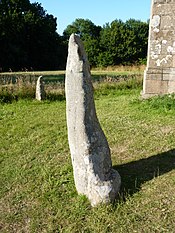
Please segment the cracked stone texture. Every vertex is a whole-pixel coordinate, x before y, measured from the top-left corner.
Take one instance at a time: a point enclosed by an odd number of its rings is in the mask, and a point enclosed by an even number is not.
[[[39,76],[38,80],[37,78],[36,91],[36,99],[40,101],[45,99],[46,95],[44,88],[43,77],[41,76]]]
[[[148,98],[155,95],[161,95],[175,93],[175,13],[174,15],[175,9],[175,0],[152,0],[151,12],[150,23],[149,35],[148,48],[148,54],[147,67],[144,74],[143,92],[142,93],[143,98]]]
[[[110,151],[108,143],[97,118],[96,113],[93,95],[93,88],[91,78],[89,63],[82,43],[78,35],[72,34],[69,40],[68,57],[67,61],[65,86],[66,96],[66,109],[68,133],[68,138],[72,161],[76,188],[79,194],[83,194],[87,196],[90,201],[92,206],[94,206],[100,203],[107,203],[113,201],[118,194],[121,182],[120,176],[117,171],[112,169],[112,165]]]

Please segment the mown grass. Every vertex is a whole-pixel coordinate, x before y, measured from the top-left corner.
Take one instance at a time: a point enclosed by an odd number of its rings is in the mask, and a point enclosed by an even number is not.
[[[67,139],[67,134],[65,110],[66,101],[50,101],[38,102],[34,100],[20,100],[11,104],[0,104],[0,111],[0,209],[0,226],[1,232],[47,232],[92,232],[96,233],[117,232],[129,233],[138,232],[174,232],[175,228],[175,132],[174,116],[175,112],[175,101],[174,96],[156,97],[151,100],[139,100],[141,88],[133,84],[128,89],[128,82],[123,88],[117,83],[110,83],[101,83],[102,88],[95,88],[95,100],[98,117],[110,145],[114,169],[118,170],[122,178],[122,185],[119,199],[109,206],[101,205],[92,209],[86,197],[77,195],[74,184],[70,154]]]

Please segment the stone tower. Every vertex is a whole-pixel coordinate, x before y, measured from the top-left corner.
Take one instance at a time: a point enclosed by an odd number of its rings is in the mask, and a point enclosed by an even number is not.
[[[175,93],[175,0],[152,0],[151,13],[149,34],[148,53],[147,67],[144,74],[143,92],[142,93],[143,98],[148,98],[157,95],[161,95]]]

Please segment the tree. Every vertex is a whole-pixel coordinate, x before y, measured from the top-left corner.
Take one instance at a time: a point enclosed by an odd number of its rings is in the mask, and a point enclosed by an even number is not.
[[[49,70],[61,68],[65,67],[65,57],[63,54],[63,41],[61,37],[57,34],[56,29],[57,26],[56,19],[53,15],[46,14],[46,12],[43,8],[40,3],[35,3],[31,4],[28,0],[0,0],[0,51],[1,49],[0,66],[4,70],[8,70],[10,68],[13,70],[19,70],[24,67],[28,68],[32,67],[37,70]]]
[[[21,39],[21,31],[23,26],[21,25],[20,20],[22,21],[23,13],[24,11],[25,13],[27,6],[28,8],[29,1],[18,1],[2,0],[0,3],[0,33],[1,31],[0,38],[0,47],[1,53],[0,62],[0,66],[6,69],[15,67],[18,64],[23,62],[23,57],[25,60],[25,53],[26,52],[21,49],[21,44],[22,46],[23,42]]]
[[[101,28],[100,26],[96,26],[94,23],[87,19],[85,20],[86,19],[77,18],[72,24],[67,26],[63,33],[63,36],[68,39],[72,33],[75,33],[79,35],[82,40],[85,40],[86,38],[87,37],[98,38],[100,34]]]
[[[65,30],[64,29],[63,35],[65,40],[68,40],[71,34],[74,33],[78,34],[84,43],[85,49],[88,56],[88,59],[91,66],[96,66],[97,64],[97,59],[99,51],[99,46],[100,32],[102,28],[99,26],[97,26],[89,20],[87,18],[86,20],[82,19],[78,18],[80,19],[76,19],[70,26],[69,24]]]
[[[109,24],[104,25],[102,32],[101,30],[100,42],[101,52],[99,55],[98,61],[100,66],[105,66],[114,65],[122,63],[123,60],[122,55],[123,57],[124,47],[124,38],[123,36],[125,33],[124,23],[120,20],[116,20]]]
[[[149,27],[148,23],[142,22],[139,20],[131,19],[125,22],[127,23],[125,23],[127,30],[128,34],[126,42],[126,46],[128,49],[126,56],[128,57],[128,60],[126,59],[127,62],[131,61],[131,63],[141,61],[145,59],[147,55],[148,37]]]
[[[147,52],[148,30],[148,24],[143,22],[132,19],[125,22],[119,20],[115,20],[110,24],[106,24],[101,31],[100,42],[100,53],[98,57],[98,66],[104,66],[124,64],[131,64],[136,63],[146,58]]]

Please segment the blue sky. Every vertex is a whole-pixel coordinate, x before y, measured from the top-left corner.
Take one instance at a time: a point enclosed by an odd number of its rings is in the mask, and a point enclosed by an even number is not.
[[[92,21],[96,25],[102,26],[106,23],[110,23],[116,19],[120,19],[123,21],[133,18],[138,20],[147,21],[150,16],[150,10],[151,0],[89,0],[85,1],[79,0],[30,0],[31,3],[36,2],[41,3],[42,7],[46,10],[48,14],[51,14],[57,17],[57,30],[60,35],[62,35],[62,33],[66,27],[78,18],[88,19]]]

